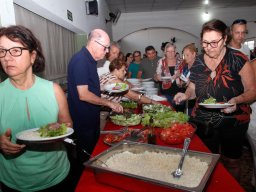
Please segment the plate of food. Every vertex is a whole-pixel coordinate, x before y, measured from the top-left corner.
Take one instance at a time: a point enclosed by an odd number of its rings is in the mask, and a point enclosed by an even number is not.
[[[225,103],[217,102],[215,103],[199,103],[199,107],[200,106],[211,109],[223,109],[234,105],[235,104]]]
[[[201,103],[199,103],[199,107],[200,106],[211,109],[223,109],[234,105],[235,104],[231,104],[226,102],[217,102],[217,100],[215,98],[211,97],[207,99],[206,99]]]
[[[121,141],[122,141],[130,136],[132,131],[139,131],[139,129],[136,129],[128,128],[127,132],[123,133],[114,133],[106,134],[103,139],[103,142],[107,145],[111,146],[116,144]],[[137,142],[146,142],[146,137],[148,133],[148,130],[146,130],[142,131],[138,136],[138,138]]]
[[[160,138],[164,143],[173,145],[176,144],[182,144],[187,137],[192,138],[197,128],[195,124],[191,123],[173,123],[171,127],[162,129],[162,130],[160,133]]]
[[[118,115],[111,115],[110,118],[113,123],[117,125],[126,126],[132,126],[140,124],[141,120],[141,115],[137,114],[126,115],[122,115],[116,114]]]
[[[48,124],[39,128],[36,128],[25,130],[16,134],[16,139],[21,141],[34,142],[51,142],[65,138],[70,135],[73,134],[74,130],[73,129],[66,126],[65,124],[54,123],[52,124]]]
[[[128,90],[129,88],[128,84],[124,83],[110,83],[112,84],[107,84],[104,86],[104,90],[109,92],[112,93],[120,93]]]

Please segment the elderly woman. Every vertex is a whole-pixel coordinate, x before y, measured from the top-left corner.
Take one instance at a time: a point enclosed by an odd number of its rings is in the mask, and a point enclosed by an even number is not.
[[[227,33],[227,28],[226,24],[219,20],[211,20],[203,25],[201,33],[201,38],[202,46],[204,50],[204,54],[200,55],[195,61],[191,69],[190,82],[185,93],[178,93],[174,99],[177,104],[182,101],[197,97],[195,108],[195,118],[207,123],[205,134],[200,136],[212,152],[217,153],[221,153],[222,160],[225,166],[234,177],[239,181],[240,169],[240,159],[242,152],[242,146],[250,117],[250,108],[248,103],[254,100],[256,96],[256,86],[254,82],[254,76],[252,68],[245,55],[238,51],[226,47]],[[217,102],[227,102],[233,105],[224,109],[210,109],[201,107],[197,104],[203,102],[210,97],[215,98]]]
[[[107,84],[116,83],[120,82],[120,83],[124,81],[125,76],[126,72],[126,63],[120,60],[116,59],[110,63],[110,64],[109,68],[110,72],[101,76],[100,78],[100,82],[101,88],[103,91],[103,87]],[[120,102],[123,96],[127,97],[129,99],[137,101],[141,103],[150,104],[157,104],[159,103],[141,94],[139,94],[131,90],[127,90],[129,91],[122,94],[120,94],[110,95],[102,93],[102,95],[101,96],[105,98],[116,102]]]
[[[0,29],[0,61],[3,69],[9,78],[0,84],[0,174],[0,180],[2,183],[2,188],[3,192],[14,191],[37,191],[41,190],[50,191],[69,191],[68,187],[67,176],[70,169],[70,165],[65,148],[62,142],[45,143],[29,145],[20,144],[16,143],[15,135],[19,132],[29,129],[40,127],[47,124],[55,122],[72,124],[65,95],[60,86],[51,82],[38,77],[32,73],[42,71],[44,68],[45,62],[40,43],[28,28],[20,26],[11,26],[9,27]]]
[[[184,105],[180,106],[176,106],[172,101],[175,94],[181,91],[185,91],[185,90],[179,87],[180,82],[179,78],[180,76],[180,72],[178,69],[182,62],[183,61],[176,58],[176,47],[175,45],[171,43],[167,43],[164,50],[164,54],[165,56],[158,61],[156,72],[154,79],[160,83],[160,92],[166,97],[168,101],[176,110],[180,111],[184,111]]]

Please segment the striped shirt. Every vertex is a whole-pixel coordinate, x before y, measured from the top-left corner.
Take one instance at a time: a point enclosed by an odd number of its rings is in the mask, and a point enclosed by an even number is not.
[[[108,72],[108,73],[101,75],[100,78],[101,95],[101,97],[114,102],[120,102],[123,96],[123,93],[112,93],[110,94],[104,91],[104,87],[106,84],[110,84],[114,81],[112,80],[117,80],[118,78],[114,75],[112,73]]]

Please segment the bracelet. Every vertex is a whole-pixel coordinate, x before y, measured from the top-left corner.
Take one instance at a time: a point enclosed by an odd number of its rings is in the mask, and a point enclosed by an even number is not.
[[[138,98],[139,103],[141,99],[143,95],[143,94],[140,94]]]

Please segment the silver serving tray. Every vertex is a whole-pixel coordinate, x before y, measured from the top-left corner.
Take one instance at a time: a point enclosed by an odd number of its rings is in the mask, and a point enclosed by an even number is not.
[[[120,153],[125,151],[129,151],[135,153],[141,153],[145,151],[154,152],[163,152],[173,154],[180,154],[182,151],[182,149],[155,145],[151,145],[143,143],[140,143],[124,140],[105,151],[94,157],[88,161],[84,165],[88,168],[93,170],[97,181],[102,183],[116,187],[122,189],[126,191],[145,191],[145,184],[148,190],[150,186],[151,191],[164,191],[170,189],[170,188],[175,189],[183,190],[184,191],[198,192],[202,192],[208,180],[218,161],[220,156],[219,154],[215,154],[193,151],[189,150],[188,153],[189,156],[198,158],[205,162],[209,165],[207,170],[201,181],[197,187],[191,188],[157,180],[128,173],[118,171],[104,166],[104,162],[116,153]]]

